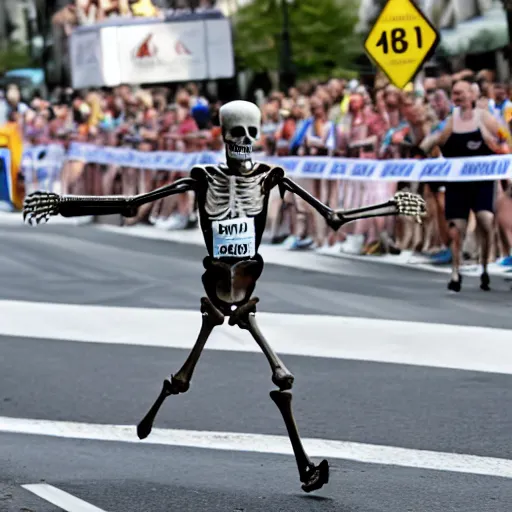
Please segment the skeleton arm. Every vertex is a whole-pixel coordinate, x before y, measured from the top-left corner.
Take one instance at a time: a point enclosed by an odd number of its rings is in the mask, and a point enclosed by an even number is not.
[[[337,230],[344,222],[337,216],[336,212],[313,196],[308,192],[286,176],[282,176],[278,183],[282,198],[287,190],[300,197],[316,210],[324,217],[327,223],[332,229]]]
[[[336,214],[341,218],[343,224],[357,220],[374,217],[403,215],[415,217],[417,222],[421,223],[421,218],[426,216],[426,206],[425,202],[419,195],[408,192],[397,192],[388,202],[347,210],[336,210]]]
[[[65,217],[72,217],[88,215],[101,215],[120,214],[126,217],[132,217],[136,215],[138,207],[144,204],[161,198],[195,189],[196,180],[189,178],[183,178],[171,184],[147,193],[133,196],[82,196],[68,195],[60,196],[51,192],[37,191],[27,196],[24,201],[23,210],[24,220],[28,220],[29,224],[46,222],[50,216],[59,214]]]
[[[385,203],[347,210],[333,210],[329,207],[318,200],[301,187],[288,178],[284,176],[279,182],[282,196],[286,190],[287,190],[299,196],[318,211],[326,220],[328,225],[336,231],[344,224],[361,219],[380,216],[401,215],[414,216],[419,223],[426,214],[426,205],[423,199],[416,194],[405,192],[397,192],[394,197]]]

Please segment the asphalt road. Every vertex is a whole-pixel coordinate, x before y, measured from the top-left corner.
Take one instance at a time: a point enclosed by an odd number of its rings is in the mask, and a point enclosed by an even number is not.
[[[50,512],[61,510],[20,487],[25,484],[48,483],[109,512],[161,512],[175,510],[196,512],[309,511],[364,512],[509,512],[512,502],[511,478],[331,459],[331,480],[323,489],[309,496],[301,491],[294,458],[284,455],[42,436],[3,432],[0,421],[0,511]],[[512,375],[313,357],[285,356],[285,362],[295,375],[294,406],[302,436],[438,452],[511,459]],[[37,228],[0,226],[0,300],[129,307],[198,310],[202,290],[201,281],[203,249],[195,246],[115,235],[91,227],[47,226]],[[0,335],[0,417],[133,426],[141,419],[160,388],[162,377],[177,370],[189,352],[181,349],[100,344]],[[496,278],[491,293],[480,292],[477,279],[466,278],[463,292],[457,296],[446,294],[446,276],[417,270],[321,256],[320,272],[268,264],[257,288],[261,312],[332,315],[512,329],[510,285]],[[158,428],[286,436],[280,415],[267,395],[272,387],[267,363],[261,354],[205,350],[198,366],[190,392],[183,396],[169,398],[158,417]]]

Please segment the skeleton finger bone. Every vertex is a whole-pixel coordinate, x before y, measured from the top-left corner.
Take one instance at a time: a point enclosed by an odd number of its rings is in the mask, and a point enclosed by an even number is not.
[[[419,195],[408,192],[398,192],[392,197],[399,215],[403,215],[415,217],[417,222],[421,224],[421,218],[427,216],[426,202]]]
[[[51,192],[37,191],[25,197],[23,205],[23,217],[24,221],[31,225],[38,224],[42,222],[47,222],[50,216],[57,215],[59,211],[60,197],[59,195]]]

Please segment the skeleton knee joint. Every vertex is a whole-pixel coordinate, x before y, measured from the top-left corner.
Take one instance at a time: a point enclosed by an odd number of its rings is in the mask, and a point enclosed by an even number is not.
[[[281,368],[277,368],[274,372],[272,377],[272,381],[279,389],[279,391],[284,391],[291,390],[293,386],[294,380],[294,376],[288,371],[284,370]]]

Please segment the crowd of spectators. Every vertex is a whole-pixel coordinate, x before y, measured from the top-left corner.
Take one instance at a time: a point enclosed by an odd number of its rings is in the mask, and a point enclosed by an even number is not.
[[[308,155],[379,159],[420,157],[417,146],[425,136],[441,128],[451,109],[451,86],[457,78],[473,74],[466,70],[456,75],[446,74],[400,90],[378,79],[371,89],[357,82],[332,79],[326,83],[304,82],[284,93],[272,92],[260,102],[263,120],[259,150],[269,155]],[[21,101],[15,87],[6,90],[6,102],[22,126],[26,144],[43,144],[53,142],[66,145],[73,141],[136,148],[143,151],[161,150],[182,151],[222,150],[223,146],[218,121],[219,103],[194,83],[173,90],[159,87],[145,89],[123,86],[110,90],[74,91],[68,89],[56,91],[48,101],[37,97],[26,103]],[[398,254],[405,250],[420,253],[439,263],[448,263],[451,257],[447,245],[447,228],[444,216],[444,187],[424,183],[304,179],[301,184],[324,202],[339,208],[353,208],[366,204],[385,201],[399,188],[421,193],[428,204],[428,217],[421,226],[406,218],[381,217],[351,223],[335,234],[306,204],[288,194],[282,201],[278,196],[272,199],[268,230],[270,241],[293,250],[311,250],[357,254]],[[154,171],[98,165],[72,161],[63,166],[61,178],[62,193],[129,194],[141,193],[183,177],[183,172]],[[192,196],[171,196],[141,209],[135,219],[125,219],[126,224],[149,223],[162,230],[189,229],[198,226]],[[505,125],[512,119],[512,106],[507,85],[495,83],[491,72],[484,71],[475,76],[475,101],[482,107],[491,110]],[[493,259],[509,257],[512,240],[512,200],[500,186],[496,209]],[[477,259],[475,221],[471,220],[463,251],[467,259]]]
[[[82,25],[91,25],[102,22],[111,18],[123,18],[142,17],[155,18],[162,17],[166,13],[206,9],[210,9],[216,6],[217,0],[74,0],[54,14],[52,22],[63,27],[69,36],[74,27]]]

